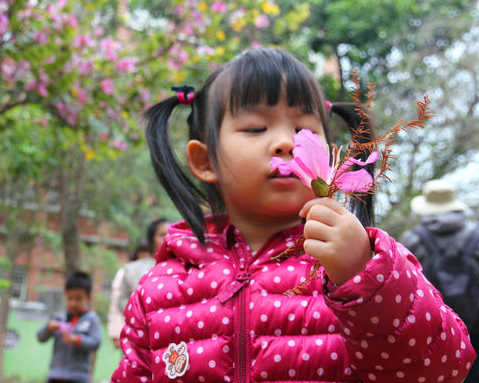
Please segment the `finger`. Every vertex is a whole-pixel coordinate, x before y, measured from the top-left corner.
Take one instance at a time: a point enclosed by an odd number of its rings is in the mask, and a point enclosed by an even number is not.
[[[344,214],[345,211],[347,211],[340,203],[331,198],[325,197],[321,198],[318,198],[311,200],[307,202],[306,203],[300,211],[299,214],[300,217],[306,217],[308,213],[312,206],[317,205],[321,205],[327,207],[332,210],[339,214]]]
[[[326,225],[331,227],[339,224],[341,219],[341,215],[332,210],[328,207],[321,204],[317,204],[312,206],[309,210],[306,217],[306,221],[313,220],[320,222]]]
[[[331,227],[327,225],[322,222],[314,220],[308,220],[305,224],[303,232],[305,239],[312,239],[324,242],[330,241],[330,235]]]
[[[327,255],[330,251],[330,243],[328,242],[324,242],[319,240],[311,239],[307,239],[304,241],[303,248],[305,252],[305,253],[318,259],[320,259],[320,257],[323,261]]]

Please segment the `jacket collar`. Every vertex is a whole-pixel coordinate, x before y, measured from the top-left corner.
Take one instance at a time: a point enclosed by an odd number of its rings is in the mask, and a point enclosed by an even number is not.
[[[210,215],[206,217],[207,227],[206,238],[204,246],[200,243],[188,226],[184,221],[178,222],[170,225],[167,236],[155,256],[156,262],[160,259],[166,259],[177,258],[181,261],[195,265],[199,265],[223,259],[229,256],[224,254],[225,250],[240,246],[249,250],[249,247],[238,229],[226,219],[223,226],[218,226]],[[301,224],[294,227],[283,230],[273,235],[258,252],[258,256],[261,253],[267,253],[271,257],[271,249],[274,249],[276,253],[286,250],[292,243],[302,235],[304,225]]]

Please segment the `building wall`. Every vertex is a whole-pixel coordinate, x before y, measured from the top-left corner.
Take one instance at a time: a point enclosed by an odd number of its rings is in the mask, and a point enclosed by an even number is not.
[[[61,248],[52,251],[40,238],[28,249],[21,251],[15,258],[13,297],[20,302],[43,302],[52,310],[62,304],[65,279],[63,251]],[[94,245],[105,250],[114,251],[120,264],[125,264],[128,260],[128,253],[129,240],[126,233],[104,223],[98,225],[91,219],[84,217],[80,219],[80,237],[83,243],[89,245]],[[93,299],[99,292],[109,296],[110,278],[106,276],[115,274],[98,268],[93,270],[84,270],[92,274],[93,284]],[[43,214],[44,226],[53,233],[60,233],[60,223],[58,214]],[[6,234],[0,234],[0,257],[6,257]]]

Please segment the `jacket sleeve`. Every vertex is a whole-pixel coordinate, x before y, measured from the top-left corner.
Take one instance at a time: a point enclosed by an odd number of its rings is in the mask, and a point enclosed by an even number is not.
[[[112,283],[111,290],[111,298],[110,302],[108,315],[107,328],[108,336],[112,339],[118,339],[122,328],[124,323],[123,318],[123,313],[119,311],[118,306],[118,302],[124,273],[124,269],[120,268],[117,272]]]
[[[99,318],[97,314],[92,311],[89,316],[90,324],[89,328],[87,332],[80,332],[81,337],[81,341],[77,348],[87,351],[94,351],[98,349],[101,343],[102,337],[102,332],[101,323]]]
[[[475,353],[471,345],[466,327],[456,314],[443,303],[441,295],[423,276],[417,259],[403,246],[397,243],[382,230],[367,228],[374,251],[374,255],[364,271],[342,285],[337,286],[326,280],[324,291],[326,303],[338,318],[341,330],[351,361],[351,366],[361,381],[370,383],[381,382],[461,382],[466,376],[475,358]]]
[[[58,313],[54,315],[45,323],[45,325],[37,331],[37,340],[42,343],[48,341],[53,335],[54,337],[54,333],[49,331],[48,328],[48,324],[50,320],[52,320],[61,321],[62,319],[59,315]]]
[[[117,302],[117,307],[120,312],[123,313],[132,292],[135,288],[135,286],[131,286],[131,264],[127,264],[124,268],[123,279],[121,285]]]
[[[38,341],[42,343],[48,341],[53,334],[53,333],[48,330],[48,324],[47,322],[44,326],[37,331],[37,337]]]
[[[120,338],[121,345],[124,355],[118,366],[114,372],[111,379],[112,383],[152,383],[151,362],[149,344],[149,333],[145,311],[140,296],[141,288],[134,290],[127,304],[125,310],[125,325],[122,330]]]

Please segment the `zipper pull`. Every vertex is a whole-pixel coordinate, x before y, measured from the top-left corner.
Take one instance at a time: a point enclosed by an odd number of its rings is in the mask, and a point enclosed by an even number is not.
[[[242,272],[237,275],[235,280],[230,283],[225,289],[218,294],[217,298],[220,303],[224,303],[229,299],[244,286],[250,281],[251,275],[249,272]]]

